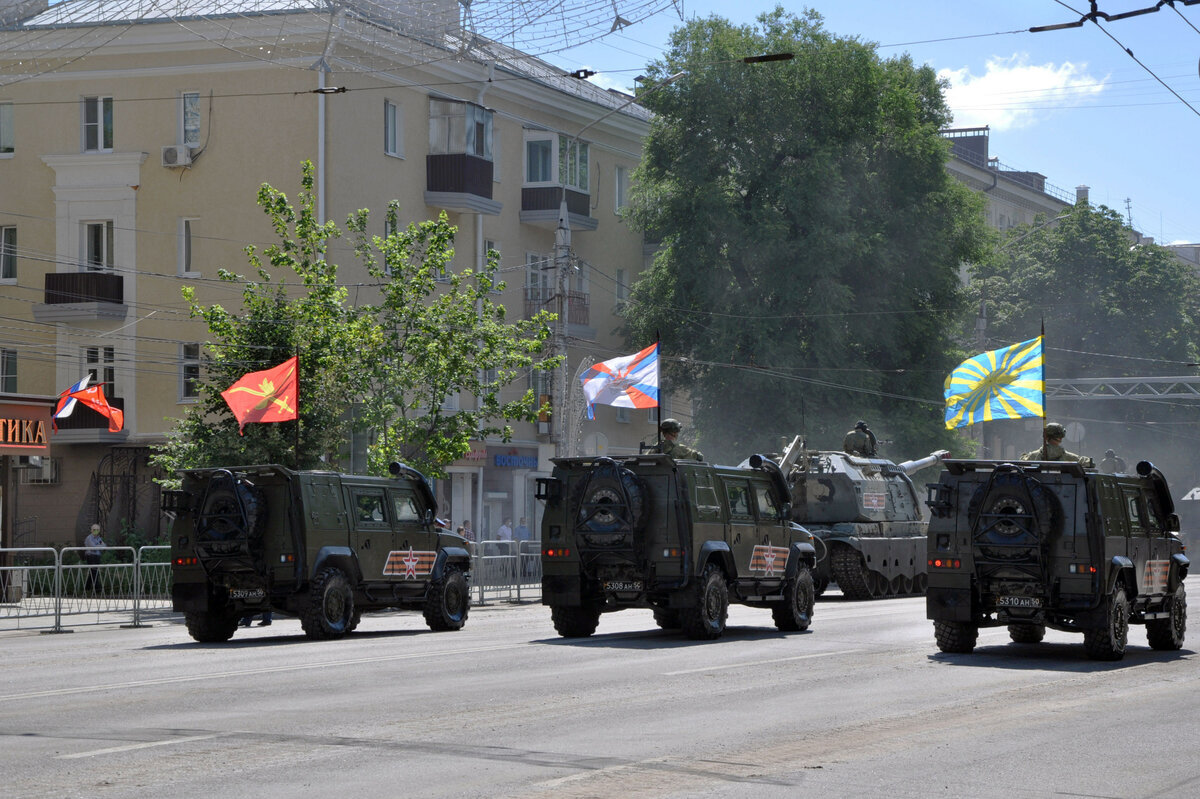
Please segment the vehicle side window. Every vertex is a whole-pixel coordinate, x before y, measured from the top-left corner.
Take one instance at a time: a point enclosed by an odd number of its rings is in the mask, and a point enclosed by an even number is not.
[[[382,523],[386,521],[384,513],[384,504],[382,492],[376,493],[361,493],[355,492],[354,501],[356,512],[356,518],[358,522],[375,523]]]
[[[714,484],[712,474],[707,471],[699,470],[691,474],[697,518],[704,520],[720,520],[720,504]]]
[[[749,488],[745,482],[726,482],[726,492],[729,504],[729,510],[731,517],[739,517],[748,518],[752,517],[751,510]]]
[[[394,521],[401,523],[421,522],[421,514],[414,497],[408,494],[392,494],[392,502],[394,513]]]
[[[1126,489],[1123,493],[1127,515],[1132,529],[1143,529],[1145,526],[1145,522],[1142,504],[1140,494],[1135,490],[1130,490]]]
[[[774,497],[771,493],[769,487],[765,485],[754,485],[754,491],[756,500],[758,516],[760,519],[771,520],[779,518],[780,511]]]
[[[1159,513],[1156,503],[1153,497],[1148,495],[1143,495],[1143,501],[1146,512],[1146,519],[1147,523],[1153,530],[1158,531],[1162,530],[1164,526],[1161,513]]]

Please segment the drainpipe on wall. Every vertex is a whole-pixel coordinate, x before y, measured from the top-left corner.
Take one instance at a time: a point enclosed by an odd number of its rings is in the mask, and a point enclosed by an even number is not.
[[[325,89],[325,67],[322,63],[318,68],[318,83],[317,162],[316,166],[317,220],[318,224],[323,224],[325,220],[325,207],[326,189],[325,172],[326,98],[324,93],[319,90]]]

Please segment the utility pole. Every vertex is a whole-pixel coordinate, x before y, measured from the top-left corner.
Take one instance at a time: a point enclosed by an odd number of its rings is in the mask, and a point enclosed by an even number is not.
[[[555,236],[554,264],[556,287],[558,324],[555,339],[555,354],[564,360],[555,371],[555,384],[553,396],[551,420],[556,457],[565,457],[569,455],[568,426],[568,366],[569,283],[571,239],[565,186],[563,186],[560,207],[560,214]]]

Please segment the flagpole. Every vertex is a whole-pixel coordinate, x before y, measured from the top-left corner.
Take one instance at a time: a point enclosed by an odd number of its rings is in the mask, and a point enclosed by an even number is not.
[[[300,352],[300,347],[298,343],[295,348],[296,366],[296,412],[295,445],[294,454],[296,471],[299,471],[301,466],[300,459],[300,426],[301,422],[300,405],[300,400],[301,382],[299,378],[300,364],[299,358]]]
[[[659,451],[661,451],[662,439],[662,410],[663,384],[662,373],[663,355],[661,345],[661,338],[660,331],[656,329],[656,350],[659,361],[659,376],[658,399],[658,422],[656,426],[657,440],[657,444]]]
[[[1040,321],[1040,331],[1042,348],[1042,373],[1041,388],[1043,411],[1043,437],[1042,452],[1043,458],[1049,454],[1045,450],[1046,445],[1045,432],[1049,417],[1048,406],[1045,389],[1046,351],[1044,316]]]

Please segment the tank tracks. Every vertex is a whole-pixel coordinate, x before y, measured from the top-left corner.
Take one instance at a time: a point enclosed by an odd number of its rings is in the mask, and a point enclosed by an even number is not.
[[[847,599],[856,600],[864,600],[897,596],[920,595],[924,593],[926,585],[926,576],[923,572],[913,576],[902,575],[890,579],[879,573],[868,568],[859,552],[844,546],[831,548],[830,555],[830,568],[833,578]]]

